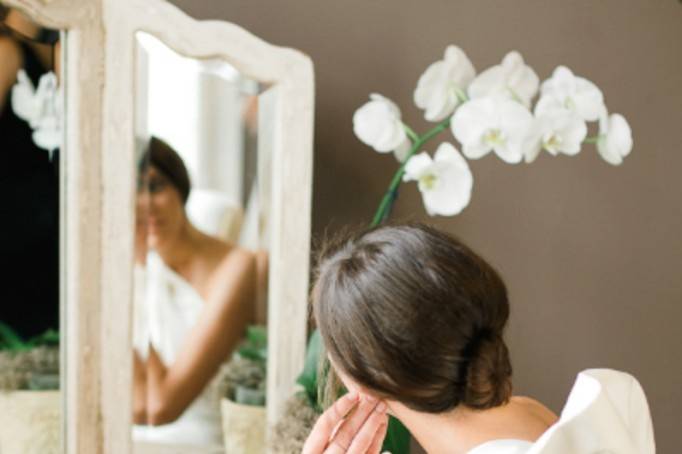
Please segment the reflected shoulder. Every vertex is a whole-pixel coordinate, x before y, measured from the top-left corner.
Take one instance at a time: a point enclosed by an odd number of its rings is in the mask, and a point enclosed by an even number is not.
[[[239,270],[253,269],[255,266],[255,254],[248,249],[237,246],[231,246],[227,245],[227,247],[222,254],[220,259],[215,269],[215,277],[225,277],[230,274],[232,274]]]
[[[16,73],[23,65],[23,60],[21,50],[18,44],[11,38],[4,36],[0,36],[0,61],[2,61],[2,70],[5,72],[9,82],[13,83],[16,78]]]

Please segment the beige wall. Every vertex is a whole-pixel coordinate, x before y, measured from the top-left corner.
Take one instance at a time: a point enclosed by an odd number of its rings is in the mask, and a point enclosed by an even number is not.
[[[679,412],[682,407],[682,281],[682,32],[682,4],[676,0],[471,0],[467,1],[405,0],[226,0],[206,1],[174,0],[189,13],[201,18],[219,18],[237,22],[269,41],[302,49],[314,59],[317,75],[317,95],[314,229],[319,234],[328,226],[368,222],[396,165],[391,157],[378,155],[358,142],[352,134],[351,116],[370,91],[378,91],[394,99],[403,107],[405,120],[421,131],[426,127],[410,98],[418,77],[426,66],[440,57],[446,45],[454,42],[464,48],[479,70],[497,62],[508,49],[519,49],[543,79],[559,63],[565,64],[603,87],[610,110],[625,114],[634,130],[635,149],[619,169],[604,163],[590,147],[576,158],[542,156],[533,166],[509,166],[491,156],[471,163],[476,183],[471,205],[460,217],[432,219],[434,223],[460,236],[501,269],[511,291],[513,314],[509,335],[518,393],[531,394],[559,411],[577,371],[591,367],[613,367],[631,372],[642,382],[651,403],[660,453],[679,452]],[[428,221],[415,186],[404,186],[396,215]]]

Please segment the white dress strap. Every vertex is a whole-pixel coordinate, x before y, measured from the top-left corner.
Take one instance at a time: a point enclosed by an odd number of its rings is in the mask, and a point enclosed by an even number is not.
[[[499,440],[493,440],[482,444],[467,452],[467,454],[526,454],[533,445],[532,443],[523,440],[507,439],[503,439]]]
[[[166,265],[158,254],[150,252],[147,258],[146,273],[140,273],[146,280],[143,301],[138,302],[140,307],[136,307],[136,315],[141,318],[136,322],[136,347],[143,355],[144,349],[137,344],[146,343],[152,345],[164,363],[169,366],[173,364],[184,345],[189,334],[196,324],[205,305],[204,301],[196,289],[185,279]],[[220,377],[216,376],[175,422],[160,426],[134,426],[134,438],[141,441],[198,445],[211,445],[220,444],[222,437],[220,410]]]

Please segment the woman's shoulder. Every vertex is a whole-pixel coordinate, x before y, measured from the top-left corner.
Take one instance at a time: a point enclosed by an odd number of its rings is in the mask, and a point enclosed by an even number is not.
[[[13,82],[16,77],[16,72],[23,66],[23,54],[20,45],[15,41],[9,37],[0,35],[0,54],[2,57],[4,71],[8,76],[7,84]]]
[[[19,63],[21,60],[21,48],[19,44],[15,40],[8,36],[0,35],[0,48],[4,51],[11,52],[11,55],[12,58],[18,59]],[[7,55],[8,58],[10,55]]]
[[[210,273],[211,279],[220,279],[226,277],[226,275],[233,274],[237,269],[250,267],[255,261],[255,254],[250,250],[214,237],[207,236],[204,248],[205,252],[205,259],[210,269]]]
[[[250,250],[246,248],[234,245],[232,245],[223,256],[219,264],[217,271],[220,272],[224,272],[233,271],[235,267],[251,267],[255,262],[255,254]]]
[[[253,252],[234,244],[226,242],[221,239],[208,235],[202,233],[199,245],[197,249],[193,267],[195,276],[210,287],[217,281],[223,280],[241,267],[248,267],[251,263],[255,261]]]
[[[513,401],[530,414],[548,426],[552,425],[559,419],[557,415],[542,403],[535,399],[525,396],[512,396],[512,403]]]

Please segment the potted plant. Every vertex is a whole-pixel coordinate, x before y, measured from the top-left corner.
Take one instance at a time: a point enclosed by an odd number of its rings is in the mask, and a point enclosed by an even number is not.
[[[247,328],[246,339],[223,369],[222,374],[223,385],[225,390],[221,402],[221,408],[224,440],[226,452],[237,454],[253,454],[265,452],[266,399],[267,330],[265,326],[251,326]]]
[[[0,452],[30,454],[56,454],[61,452],[61,398],[59,390],[59,334],[52,330],[25,342],[7,324],[0,323]]]

